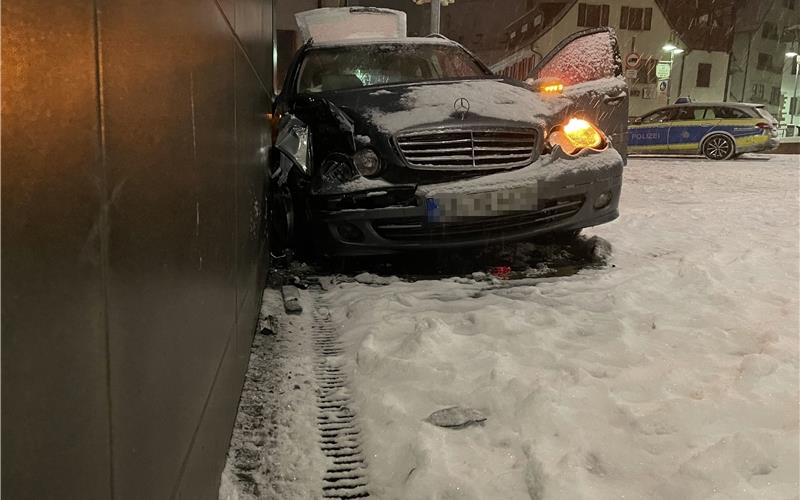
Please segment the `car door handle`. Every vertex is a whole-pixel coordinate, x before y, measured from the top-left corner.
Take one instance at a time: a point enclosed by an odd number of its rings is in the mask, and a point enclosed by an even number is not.
[[[628,95],[624,92],[614,95],[605,95],[603,98],[603,103],[610,105],[617,105],[621,103]]]

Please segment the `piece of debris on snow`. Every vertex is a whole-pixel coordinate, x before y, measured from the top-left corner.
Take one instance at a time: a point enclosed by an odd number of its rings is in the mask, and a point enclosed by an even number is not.
[[[595,262],[605,262],[611,257],[612,251],[612,247],[611,243],[603,238],[596,236],[592,236],[588,241],[591,249],[592,257]]]
[[[330,276],[324,276],[319,278],[319,283],[321,287],[324,291],[328,291],[332,290],[335,286],[335,278]]]
[[[454,406],[433,412],[425,421],[440,427],[453,428],[463,428],[473,424],[478,424],[483,422],[487,419],[480,411],[470,408],[465,408],[458,406]]]
[[[382,285],[386,285],[400,281],[398,277],[394,276],[384,277],[373,274],[366,272],[362,272],[364,273],[359,274],[354,277],[355,281],[363,284]]]
[[[268,315],[262,322],[260,333],[263,335],[275,335],[277,332],[277,325],[278,323],[276,318],[272,315]]]
[[[302,313],[302,307],[300,303],[300,297],[299,290],[294,286],[287,286],[282,286],[282,292],[284,304],[284,307],[287,313]]]

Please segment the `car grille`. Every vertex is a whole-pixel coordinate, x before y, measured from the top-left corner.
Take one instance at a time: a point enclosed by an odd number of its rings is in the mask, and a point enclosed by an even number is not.
[[[533,129],[512,128],[510,129],[484,129],[466,130],[441,129],[411,132],[397,136],[396,141],[398,148],[408,166],[417,169],[448,170],[486,170],[515,168],[527,165],[537,158],[537,131]]]
[[[584,196],[551,200],[545,207],[539,210],[492,217],[475,217],[444,223],[427,223],[418,218],[383,219],[373,222],[374,229],[382,237],[389,240],[412,242],[437,241],[445,240],[454,241],[466,241],[488,235],[501,235],[505,233],[519,233],[568,219],[579,211],[584,202]]]

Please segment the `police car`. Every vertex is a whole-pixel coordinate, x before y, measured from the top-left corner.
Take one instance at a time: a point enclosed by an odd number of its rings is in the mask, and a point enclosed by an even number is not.
[[[628,153],[702,155],[713,160],[724,160],[744,153],[766,151],[777,148],[779,144],[778,131],[778,123],[762,105],[739,103],[683,103],[660,108],[634,120],[629,126],[628,143]]]

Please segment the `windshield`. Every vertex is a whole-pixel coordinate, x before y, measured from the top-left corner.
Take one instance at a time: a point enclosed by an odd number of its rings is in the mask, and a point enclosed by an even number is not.
[[[312,93],[341,90],[370,86],[448,79],[471,78],[480,78],[490,75],[468,54],[458,46],[436,45],[384,44],[325,48],[312,50],[306,55],[301,68],[298,86],[298,93]]]

